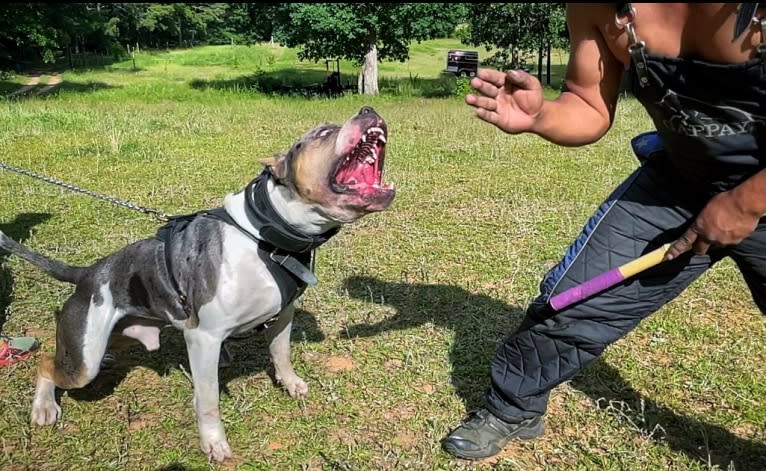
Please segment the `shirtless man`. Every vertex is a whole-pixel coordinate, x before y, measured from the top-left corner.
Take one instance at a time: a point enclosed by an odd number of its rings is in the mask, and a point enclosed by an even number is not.
[[[730,256],[739,268],[760,311],[766,312],[766,205],[766,9],[756,9],[757,4],[700,3],[650,4],[567,4],[567,19],[572,46],[565,82],[566,90],[555,100],[544,100],[539,81],[522,71],[481,70],[471,84],[478,94],[465,97],[479,118],[510,134],[530,132],[561,146],[589,145],[604,136],[613,122],[622,74],[628,67],[632,91],[650,115],[657,130],[638,136],[631,142],[641,164],[599,207],[558,264],[544,276],[539,297],[528,306],[525,318],[518,330],[506,339],[491,361],[491,382],[486,397],[486,407],[473,412],[441,442],[445,451],[464,459],[480,459],[499,453],[511,439],[531,439],[541,434],[550,391],[579,372],[613,343],[681,292],[715,263]],[[665,244],[672,243],[663,263],[597,295],[556,312],[548,304],[550,297]]]

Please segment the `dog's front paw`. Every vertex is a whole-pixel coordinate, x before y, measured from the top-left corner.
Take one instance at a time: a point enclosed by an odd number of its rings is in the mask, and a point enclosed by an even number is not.
[[[31,419],[32,423],[40,426],[51,425],[55,423],[61,414],[61,408],[55,401],[49,400],[42,401],[34,401],[32,408]]]
[[[298,376],[294,376],[293,378],[284,379],[284,378],[277,377],[278,382],[285,388],[291,397],[296,398],[302,398],[307,396],[309,388],[307,384]]]
[[[201,447],[203,452],[211,459],[218,462],[221,462],[232,456],[232,451],[224,435],[215,431],[210,431],[209,433],[201,435]]]

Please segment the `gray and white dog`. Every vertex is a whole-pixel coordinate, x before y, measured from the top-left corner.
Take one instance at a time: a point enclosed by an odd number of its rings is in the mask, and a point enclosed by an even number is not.
[[[151,351],[159,348],[160,329],[171,325],[183,331],[190,364],[201,449],[211,458],[219,462],[232,455],[219,412],[218,364],[222,343],[228,336],[269,324],[266,333],[276,378],[294,398],[308,394],[308,386],[293,370],[290,357],[290,338],[295,299],[316,280],[308,267],[313,252],[343,225],[388,208],[396,195],[392,186],[381,183],[388,128],[385,122],[371,107],[365,107],[343,125],[323,124],[307,132],[284,153],[263,160],[264,171],[242,190],[225,196],[222,207],[172,219],[154,237],[137,241],[87,267],[71,266],[39,254],[0,233],[0,248],[26,259],[54,278],[77,285],[56,317],[56,351],[40,358],[31,415],[33,424],[52,425],[62,414],[54,390],[84,387],[96,377],[108,347],[125,340],[138,341]]]

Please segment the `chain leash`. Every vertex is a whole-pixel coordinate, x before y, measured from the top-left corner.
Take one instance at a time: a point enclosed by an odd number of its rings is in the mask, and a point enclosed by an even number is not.
[[[62,182],[53,178],[44,176],[24,169],[12,166],[0,161],[0,169],[6,170],[29,177],[64,188],[71,191],[78,192],[109,203],[143,213],[152,215],[161,221],[169,221],[169,217],[160,211],[142,206],[110,196],[101,194],[96,192],[78,187],[74,185]]]

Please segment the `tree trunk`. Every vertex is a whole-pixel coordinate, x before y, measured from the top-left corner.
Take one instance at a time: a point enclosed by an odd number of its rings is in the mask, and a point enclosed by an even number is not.
[[[377,67],[378,63],[377,56],[377,48],[375,44],[371,44],[367,53],[365,56],[362,70],[358,77],[358,90],[359,94],[374,95],[378,95],[378,71]]]
[[[551,81],[551,45],[549,41],[546,46],[547,46],[547,53],[546,74],[546,82],[550,87]]]
[[[543,59],[544,53],[544,40],[541,35],[538,51],[537,77],[541,84],[542,82]]]

